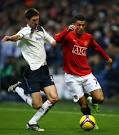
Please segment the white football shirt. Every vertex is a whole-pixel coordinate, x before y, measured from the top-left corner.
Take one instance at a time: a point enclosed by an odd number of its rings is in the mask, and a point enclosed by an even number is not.
[[[43,27],[40,27],[43,29],[40,31],[36,29],[31,35],[31,27],[27,25],[28,26],[23,28],[16,34],[19,35],[23,38],[17,42],[18,47],[20,47],[22,54],[24,58],[27,62],[29,65],[31,70],[36,70],[40,68],[40,67],[46,63],[46,53],[44,45],[45,45],[45,42],[49,42],[51,45],[54,41],[54,39],[47,33]]]

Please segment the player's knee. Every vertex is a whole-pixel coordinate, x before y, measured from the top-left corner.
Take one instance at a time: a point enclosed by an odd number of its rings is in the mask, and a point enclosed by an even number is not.
[[[41,109],[42,103],[38,103],[38,104],[33,103],[32,105],[34,109],[38,110],[40,107]]]
[[[100,96],[99,103],[103,103],[104,101],[104,96],[102,96],[101,98]]]
[[[53,96],[49,99],[51,103],[55,103],[59,101],[59,97],[56,95],[57,96]]]
[[[102,97],[97,97],[97,99],[96,97],[97,103],[103,103],[104,101],[104,96],[100,96]]]

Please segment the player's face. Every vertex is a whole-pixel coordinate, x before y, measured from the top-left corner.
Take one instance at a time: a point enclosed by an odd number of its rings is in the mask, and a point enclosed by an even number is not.
[[[75,32],[80,35],[81,34],[85,32],[86,22],[84,21],[77,20],[79,21],[76,21],[74,25],[75,25],[76,29],[75,27]]]
[[[39,19],[40,19],[39,15],[31,17],[29,20],[27,20],[28,25],[32,28],[35,29],[39,24]]]

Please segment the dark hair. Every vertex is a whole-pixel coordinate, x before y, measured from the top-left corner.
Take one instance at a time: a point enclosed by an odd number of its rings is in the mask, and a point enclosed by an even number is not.
[[[34,16],[39,15],[40,15],[38,10],[34,8],[29,8],[31,9],[27,9],[25,12],[25,16],[28,20],[29,19]]]
[[[72,23],[73,23],[79,20],[82,21],[86,21],[86,18],[82,15],[77,15],[72,18]]]

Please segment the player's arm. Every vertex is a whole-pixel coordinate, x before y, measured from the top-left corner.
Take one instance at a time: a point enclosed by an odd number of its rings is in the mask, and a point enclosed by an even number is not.
[[[56,42],[54,38],[51,36],[44,30],[45,40],[50,43],[52,47],[55,47],[56,46]]]
[[[54,38],[53,37],[50,41],[51,46],[54,47],[56,46],[56,42]]]
[[[56,42],[61,43],[69,32],[74,30],[75,28],[75,26],[73,25],[69,25],[68,28],[65,28],[64,31],[60,32],[61,33],[56,34],[54,38],[55,38]]]
[[[15,42],[19,40],[24,36],[20,35],[15,34],[17,35],[8,36],[4,36],[2,40],[3,41],[14,41]]]
[[[112,60],[109,56],[99,44],[93,39],[92,44],[95,50],[101,54],[106,60],[108,64],[112,64]]]

